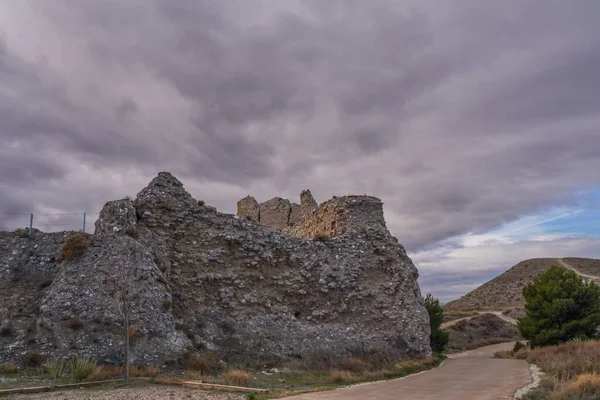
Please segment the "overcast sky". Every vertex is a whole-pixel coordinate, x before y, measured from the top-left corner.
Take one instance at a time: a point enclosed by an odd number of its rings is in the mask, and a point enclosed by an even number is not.
[[[237,199],[252,193],[260,202],[277,195],[297,200],[301,189],[310,188],[318,202],[342,194],[370,194],[383,199],[389,229],[403,243],[419,268],[422,287],[447,301],[525,258],[540,256],[600,256],[600,234],[597,228],[600,179],[600,4],[598,0],[442,0],[203,0],[52,0],[0,0],[0,215],[0,228],[13,230],[28,223],[27,213],[36,212],[36,225],[43,230],[76,229],[81,216],[57,216],[40,214],[97,212],[106,201],[137,193],[161,170],[173,172],[194,196],[227,212],[234,212]]]

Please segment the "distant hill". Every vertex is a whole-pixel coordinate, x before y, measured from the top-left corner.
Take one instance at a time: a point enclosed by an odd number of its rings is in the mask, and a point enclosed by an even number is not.
[[[497,311],[524,307],[524,299],[522,295],[522,288],[538,275],[554,265],[561,265],[574,270],[586,278],[600,277],[600,260],[583,258],[565,258],[561,259],[551,258],[540,258],[522,261],[497,277],[482,285],[458,299],[447,303],[443,308],[448,312],[483,311]]]

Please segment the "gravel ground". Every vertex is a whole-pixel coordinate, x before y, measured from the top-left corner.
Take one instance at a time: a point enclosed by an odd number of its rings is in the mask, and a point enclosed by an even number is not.
[[[174,400],[178,399],[207,400],[243,400],[244,396],[240,394],[235,394],[224,392],[212,392],[194,389],[189,389],[170,386],[161,386],[157,385],[139,388],[128,388],[109,390],[79,390],[56,392],[50,392],[26,395],[22,394],[3,397],[3,400],[44,400],[48,399],[59,400],[127,400],[131,399],[140,400]]]

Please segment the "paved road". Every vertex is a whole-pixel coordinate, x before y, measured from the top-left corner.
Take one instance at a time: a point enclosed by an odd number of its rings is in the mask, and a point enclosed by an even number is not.
[[[461,321],[465,320],[469,320],[479,315],[484,314],[492,314],[509,323],[516,325],[517,321],[509,316],[505,315],[500,311],[477,311],[478,314],[461,318],[454,320],[448,321],[441,324],[441,329],[445,329],[452,326]]]
[[[525,361],[510,359],[494,359],[493,355],[496,351],[512,349],[514,342],[483,347],[479,349],[453,355],[449,358],[443,366],[423,373],[395,380],[365,384],[329,391],[290,397],[285,399],[292,400],[409,400],[508,400],[517,389],[529,384],[532,380],[528,365]]]

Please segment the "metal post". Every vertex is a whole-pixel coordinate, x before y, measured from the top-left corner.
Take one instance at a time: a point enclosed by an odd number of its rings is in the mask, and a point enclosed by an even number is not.
[[[86,212],[84,212],[83,215],[83,231],[85,234],[86,226]]]
[[[32,233],[33,219],[33,213],[31,214],[30,215],[29,231],[29,235],[33,234]]]

